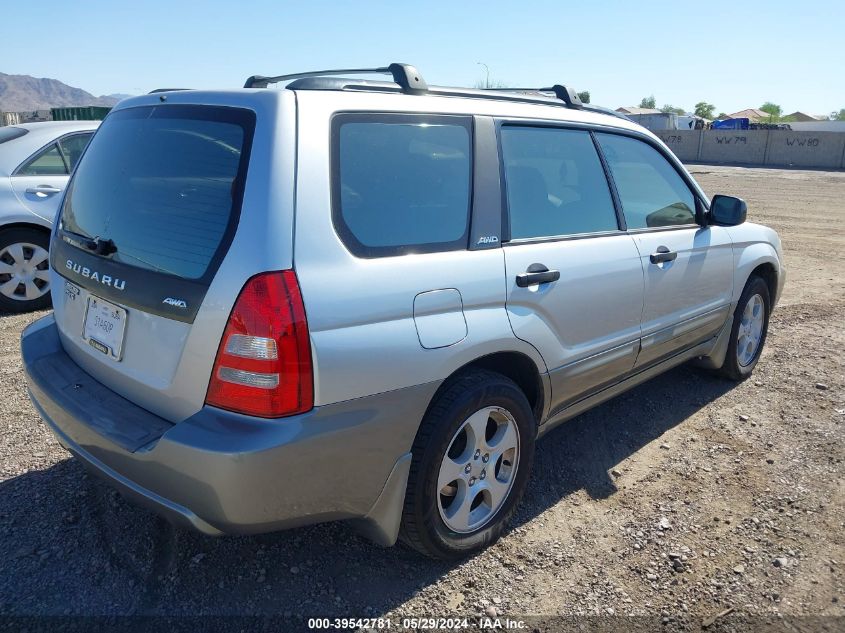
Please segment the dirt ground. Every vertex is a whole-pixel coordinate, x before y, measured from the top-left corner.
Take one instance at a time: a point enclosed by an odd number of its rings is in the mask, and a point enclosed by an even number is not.
[[[277,615],[293,619],[285,631],[305,624],[299,617],[433,616],[462,615],[540,616],[537,630],[554,615],[646,615],[660,623],[726,621],[739,616],[845,616],[845,370],[845,173],[699,166],[689,168],[707,192],[739,195],[749,202],[749,219],[767,224],[781,232],[789,276],[783,300],[773,316],[767,346],[753,378],[737,386],[687,366],[674,370],[565,424],[539,443],[532,480],[510,532],[489,550],[459,564],[432,562],[401,546],[381,550],[338,523],[255,537],[213,539],[171,527],[146,511],[132,506],[85,471],[53,439],[28,400],[18,349],[19,331],[38,315],[0,316],[0,614],[41,615],[97,614]]]

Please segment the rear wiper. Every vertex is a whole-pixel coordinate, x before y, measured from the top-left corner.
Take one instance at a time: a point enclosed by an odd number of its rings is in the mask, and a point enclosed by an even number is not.
[[[117,252],[117,247],[112,239],[103,239],[98,236],[93,238],[87,236],[82,234],[73,232],[65,229],[61,229],[62,237],[70,237],[72,242],[74,242],[86,249],[91,251],[98,255],[107,256]]]
[[[97,254],[103,256],[107,256],[117,252],[117,247],[112,239],[106,239],[104,240],[99,237],[95,237],[93,241],[93,248],[90,248]]]

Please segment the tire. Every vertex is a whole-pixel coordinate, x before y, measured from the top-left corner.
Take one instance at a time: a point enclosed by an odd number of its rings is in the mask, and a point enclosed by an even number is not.
[[[768,286],[764,280],[757,276],[751,276],[747,282],[734,313],[729,345],[724,363],[718,371],[721,375],[735,381],[743,381],[751,375],[759,359],[766,340],[771,308],[771,301]],[[754,336],[759,326],[759,337]],[[757,309],[761,312],[758,317]],[[752,344],[756,338],[756,345]]]
[[[49,232],[35,228],[15,228],[0,230],[0,312],[17,313],[50,308],[51,302],[48,271],[49,267],[48,249],[49,245]],[[19,283],[13,284],[16,279]]]
[[[444,386],[426,413],[413,444],[411,465],[400,531],[401,540],[425,555],[439,559],[457,559],[488,546],[501,536],[525,490],[533,461],[537,428],[535,419],[525,394],[513,381],[495,372],[480,370],[460,375]],[[454,474],[456,479],[448,483],[444,480]]]

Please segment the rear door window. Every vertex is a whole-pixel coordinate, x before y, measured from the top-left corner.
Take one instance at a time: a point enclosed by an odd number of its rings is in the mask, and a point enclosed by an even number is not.
[[[59,139],[59,145],[67,164],[67,168],[72,172],[78,162],[93,133],[86,133],[82,134],[76,134]]]
[[[350,251],[361,257],[375,257],[417,252],[431,252],[467,248],[471,183],[471,119],[467,117],[394,115],[350,115],[336,116],[334,123],[334,221],[336,229]]]
[[[501,128],[501,141],[509,214],[511,239],[564,236],[618,230],[617,216],[606,177],[590,133],[583,130],[571,130],[548,127],[528,127],[507,125]]]
[[[229,242],[237,222],[255,114],[243,109],[205,106],[165,105],[134,108],[114,112],[106,118],[78,166],[68,190],[61,216],[61,230],[69,243],[78,238],[111,240],[116,250],[110,260],[135,267],[188,279],[207,278]]]
[[[597,133],[597,137],[610,170],[620,198],[628,229],[638,229],[695,224],[695,197],[689,187],[676,170],[660,152],[645,142],[624,135]]]

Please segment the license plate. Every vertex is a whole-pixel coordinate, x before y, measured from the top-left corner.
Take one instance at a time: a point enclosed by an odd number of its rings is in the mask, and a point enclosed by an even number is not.
[[[121,357],[127,314],[126,310],[111,303],[94,296],[89,296],[84,320],[83,333],[83,339],[95,349],[115,360],[120,361]]]

